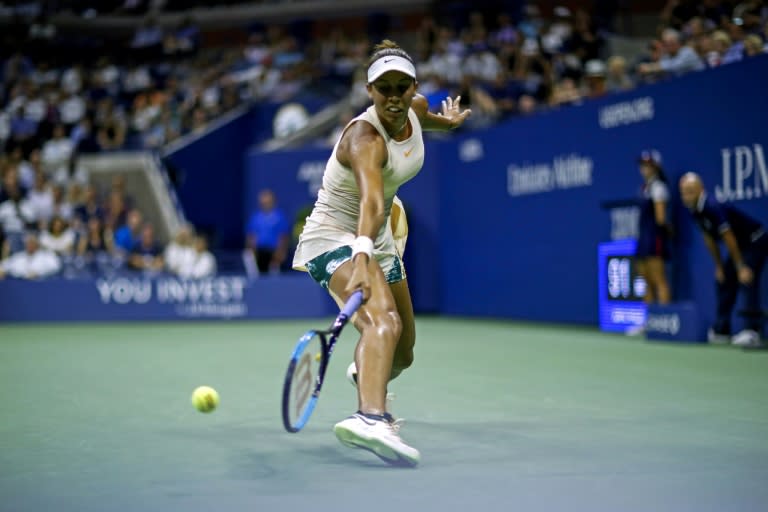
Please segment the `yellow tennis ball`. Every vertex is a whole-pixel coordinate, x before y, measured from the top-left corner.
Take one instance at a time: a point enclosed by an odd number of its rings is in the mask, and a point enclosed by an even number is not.
[[[199,411],[205,413],[210,413],[219,405],[219,396],[216,390],[207,386],[200,386],[194,390],[191,399],[193,406]]]

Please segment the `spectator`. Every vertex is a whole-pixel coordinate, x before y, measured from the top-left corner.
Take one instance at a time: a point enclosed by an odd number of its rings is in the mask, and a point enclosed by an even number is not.
[[[22,249],[23,243],[23,239],[24,233],[28,228],[32,227],[35,220],[35,213],[31,204],[23,196],[20,188],[14,183],[15,172],[6,172],[3,191],[7,194],[7,199],[0,204],[0,225],[1,225],[11,252],[15,252]]]
[[[174,238],[166,247],[164,253],[164,259],[167,270],[172,273],[179,274],[182,268],[188,268],[190,263],[195,257],[195,249],[193,245],[193,232],[191,226],[187,225],[183,225],[179,229]]]
[[[732,43],[723,56],[722,60],[722,64],[728,64],[742,60],[744,56],[745,46],[745,37],[744,24],[742,18],[734,18],[724,24],[732,41]]]
[[[700,71],[705,67],[703,62],[692,48],[681,44],[680,33],[673,29],[665,29],[662,33],[662,43],[663,53],[658,62],[654,62],[642,64],[638,67],[638,71],[642,74],[663,74],[677,76],[693,71]]]
[[[18,278],[31,279],[44,278],[58,273],[61,268],[61,263],[57,255],[52,251],[40,248],[37,236],[33,234],[27,234],[24,240],[25,249],[14,253],[0,265],[0,277],[7,275]]]
[[[52,189],[46,175],[43,172],[37,171],[33,188],[27,193],[27,200],[31,206],[33,211],[34,219],[39,225],[46,225],[53,215],[54,202]]]
[[[75,154],[84,153],[92,153],[100,151],[99,145],[92,117],[87,115],[81,119],[79,123],[75,125],[70,133],[70,138],[73,142]]]
[[[180,277],[198,279],[215,275],[216,271],[216,260],[212,253],[208,251],[207,241],[205,237],[199,235],[194,237],[194,251],[191,259],[186,260],[178,269],[178,273]]]
[[[271,190],[265,189],[260,192],[258,197],[259,211],[252,214],[248,224],[246,236],[246,245],[255,257],[259,273],[274,273],[279,271],[287,256],[290,233],[288,221],[282,211],[276,207],[275,196]]]
[[[74,252],[75,244],[75,232],[70,228],[62,217],[56,216],[51,219],[48,230],[42,231],[40,235],[39,242],[41,247],[55,253],[60,257],[70,255]]]
[[[79,158],[73,154],[66,164],[58,167],[53,173],[52,181],[56,184],[66,186],[76,183],[82,186],[86,186],[89,182],[89,174],[86,168],[79,162]]]
[[[107,256],[116,256],[112,233],[104,227],[100,218],[96,216],[92,216],[88,220],[85,234],[79,238],[77,245],[77,255],[82,258],[87,262],[91,262]]]
[[[139,240],[130,252],[128,259],[128,266],[133,269],[152,273],[161,271],[164,266],[162,251],[154,236],[154,229],[151,224],[146,224],[141,228]]]
[[[78,221],[84,225],[88,223],[91,218],[97,218],[102,221],[105,215],[104,209],[100,206],[97,189],[93,184],[87,184],[83,193],[83,201],[75,207],[74,216]]]
[[[593,59],[586,62],[585,67],[586,95],[587,97],[592,99],[602,97],[608,92],[607,85],[607,75],[605,63],[599,59]]]
[[[20,185],[23,189],[27,190],[33,187],[35,176],[35,166],[31,160],[35,160],[39,163],[40,152],[39,149],[35,149],[31,152],[29,161],[24,159],[22,147],[18,146],[11,150],[9,157],[9,164],[16,167]]]
[[[98,124],[96,140],[100,149],[105,151],[122,149],[125,143],[126,135],[126,125],[124,119],[112,106],[108,106],[106,111],[103,114],[103,119]]]
[[[127,214],[126,219],[126,223],[118,228],[114,234],[114,241],[117,248],[129,253],[133,250],[135,246],[139,243],[142,231],[142,225],[143,217],[141,213],[138,209],[132,209]]]
[[[52,204],[52,215],[60,217],[68,223],[72,221],[74,214],[74,206],[69,202],[66,189],[61,185],[55,184],[51,187],[53,203]]]
[[[723,60],[729,48],[731,47],[732,43],[730,36],[724,31],[720,30],[716,30],[711,34],[712,44],[712,49],[707,54],[707,61],[710,67],[715,67],[723,64]]]
[[[626,59],[621,56],[614,56],[608,59],[607,70],[607,79],[606,86],[609,92],[619,92],[628,90],[634,87],[633,81],[628,72]]]
[[[766,53],[763,47],[763,43],[760,37],[755,34],[751,34],[746,37],[744,41],[744,55],[747,57],[751,57],[762,54],[762,53]]]
[[[720,203],[707,194],[700,177],[694,173],[686,173],[680,180],[679,186],[682,199],[702,233],[715,265],[715,277],[717,289],[717,316],[715,324],[709,331],[709,342],[730,342],[738,346],[760,346],[761,315],[760,292],[760,279],[762,270],[768,258],[768,235],[764,226],[759,222],[728,203]],[[749,313],[745,323],[746,328],[731,338],[731,317],[740,287],[744,295],[746,309]],[[719,244],[720,240],[725,243],[728,257],[723,262]]]
[[[45,170],[49,172],[54,172],[61,166],[66,166],[69,162],[74,150],[74,144],[66,135],[65,127],[61,124],[57,124],[54,128],[52,138],[44,143],[42,149],[42,160]]]
[[[127,206],[125,196],[118,191],[112,189],[108,196],[105,209],[104,221],[106,227],[115,232],[127,223],[127,219],[130,208]]]

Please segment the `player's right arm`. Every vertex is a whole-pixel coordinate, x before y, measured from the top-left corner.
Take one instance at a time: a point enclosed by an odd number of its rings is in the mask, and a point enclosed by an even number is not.
[[[366,122],[357,122],[346,131],[337,149],[337,158],[341,164],[352,169],[360,194],[360,206],[356,237],[364,236],[374,241],[386,219],[385,214],[382,169],[386,162],[387,152],[385,141],[374,127]],[[361,288],[365,301],[370,297],[370,284],[368,276],[369,256],[364,253],[357,253],[353,261],[353,272],[346,289],[347,294]]]

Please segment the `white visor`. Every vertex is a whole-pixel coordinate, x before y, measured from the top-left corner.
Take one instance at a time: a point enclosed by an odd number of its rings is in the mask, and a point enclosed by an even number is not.
[[[383,74],[389,71],[399,71],[409,76],[415,80],[416,78],[415,66],[407,59],[400,56],[390,55],[381,57],[372,63],[367,72],[367,79],[368,83],[372,83]]]

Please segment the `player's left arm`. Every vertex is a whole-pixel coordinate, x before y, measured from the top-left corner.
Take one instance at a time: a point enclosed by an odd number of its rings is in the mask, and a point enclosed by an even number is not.
[[[460,104],[460,95],[453,99],[449,97],[442,101],[442,108],[440,113],[436,114],[429,111],[429,106],[425,97],[417,94],[412,101],[411,107],[417,115],[420,121],[423,130],[434,131],[449,131],[458,128],[471,113],[471,109],[461,109]]]

